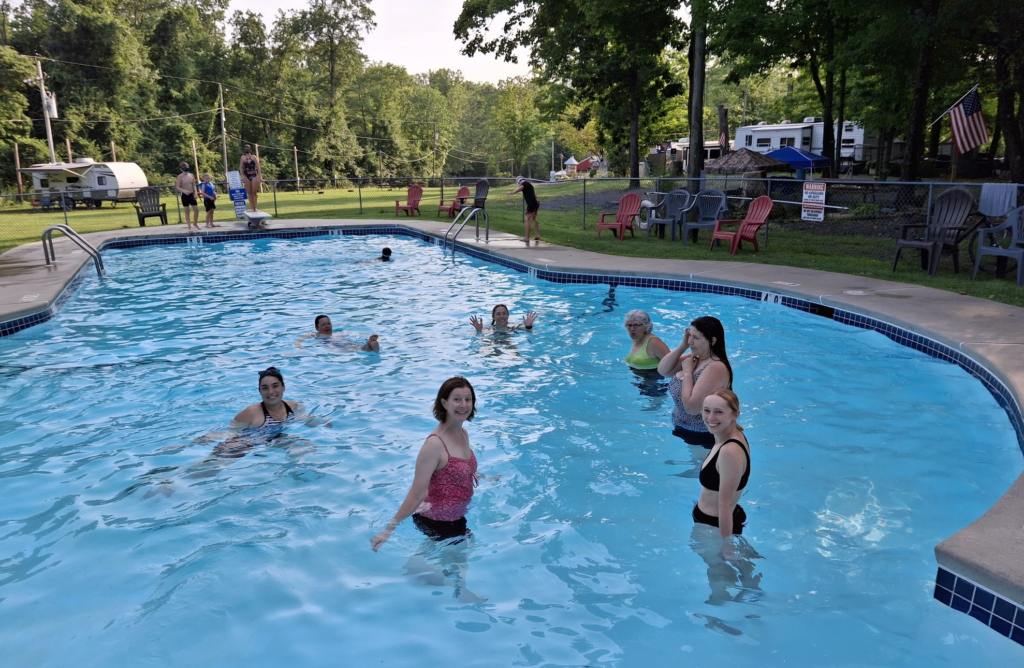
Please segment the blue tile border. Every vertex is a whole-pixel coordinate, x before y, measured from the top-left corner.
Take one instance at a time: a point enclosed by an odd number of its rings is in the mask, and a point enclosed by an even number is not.
[[[933,596],[938,601],[956,610],[968,614],[1000,634],[1024,646],[1024,607],[1005,599],[977,584],[940,566],[938,568]]]
[[[781,306],[832,319],[839,323],[879,332],[897,343],[959,366],[981,381],[1008,415],[1021,447],[1024,451],[1024,417],[1019,406],[1007,387],[987,369],[957,349],[887,322],[853,312],[794,297],[781,296]],[[1000,634],[1024,646],[1024,607],[987,590],[966,578],[940,566],[936,576],[933,598],[950,607],[973,617]],[[771,292],[689,280],[563,272],[537,268],[470,247],[459,245],[462,254],[552,282],[566,284],[605,284],[735,296],[759,301],[766,300]],[[121,239],[104,242],[99,249],[126,249],[154,245],[210,244],[271,238],[292,239],[328,236],[357,236],[386,235],[411,237],[440,246],[440,239],[422,232],[399,226],[338,228],[332,227],[191,236],[183,235]],[[0,323],[0,338],[52,319],[83,281],[90,266],[86,263],[49,308],[36,313]]]

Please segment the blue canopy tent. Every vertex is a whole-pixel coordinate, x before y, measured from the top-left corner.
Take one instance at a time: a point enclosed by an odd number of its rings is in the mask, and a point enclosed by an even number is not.
[[[807,170],[824,169],[830,166],[831,161],[826,157],[803,150],[795,147],[786,146],[769,152],[765,155],[785,163],[789,164],[791,168],[798,170],[797,178],[802,178],[802,171]]]

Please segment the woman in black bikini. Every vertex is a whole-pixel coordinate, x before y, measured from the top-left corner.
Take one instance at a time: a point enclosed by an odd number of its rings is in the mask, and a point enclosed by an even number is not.
[[[251,145],[245,144],[239,166],[239,171],[243,185],[247,191],[247,195],[252,207],[252,211],[257,211],[257,199],[262,178],[262,174],[259,159],[252,154]]]
[[[529,243],[531,231],[531,222],[535,232],[533,239],[539,241],[540,239],[539,224],[537,220],[537,215],[540,204],[537,198],[534,187],[528,180],[523,177],[518,177],[517,182],[518,188],[508,194],[512,195],[522,192],[524,197],[525,209],[524,219],[525,227],[525,236],[519,240]]]
[[[259,392],[262,398],[261,402],[249,406],[236,415],[232,424],[237,427],[268,427],[280,425],[295,414],[298,407],[298,402],[283,400],[285,386],[282,374],[275,366],[259,372]]]
[[[701,495],[692,512],[693,518],[696,523],[718,527],[720,536],[724,539],[741,534],[746,517],[745,511],[738,504],[740,493],[747,484],[750,473],[750,461],[749,444],[743,433],[743,429],[736,422],[740,412],[738,398],[730,389],[717,389],[706,395],[703,404],[703,418],[710,433],[714,435],[715,443],[700,469],[699,478],[702,488]]]

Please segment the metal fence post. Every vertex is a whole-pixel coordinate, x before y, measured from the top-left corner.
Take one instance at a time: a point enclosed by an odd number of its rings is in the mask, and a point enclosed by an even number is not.
[[[272,189],[274,205],[275,217],[278,217],[278,206],[277,199],[276,186],[277,182],[275,180],[272,184]]]
[[[363,207],[361,193],[361,180],[363,179],[356,177],[357,188],[359,201],[359,211],[362,216],[363,213]]]
[[[933,198],[933,194],[934,182],[929,182],[928,191],[928,198],[926,219],[925,223],[930,225],[931,219]]]
[[[440,199],[444,201],[444,180],[442,176],[439,180],[440,180]]]
[[[61,208],[62,208],[65,225],[69,225],[68,221],[67,212],[67,204],[65,200],[65,193],[61,191]]]
[[[587,180],[584,176],[583,181],[583,207],[582,205],[583,213],[583,225],[582,229],[586,230],[586,186]]]

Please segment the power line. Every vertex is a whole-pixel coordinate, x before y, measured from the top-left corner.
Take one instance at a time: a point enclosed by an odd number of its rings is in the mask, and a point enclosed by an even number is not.
[[[216,113],[216,109],[205,111],[156,117],[129,119],[103,120],[93,119],[50,119],[56,122],[81,123],[88,123],[92,124],[99,123],[130,123],[154,121],[188,117],[205,114]],[[40,123],[44,122],[44,119],[9,119],[0,122],[17,122]]]
[[[225,107],[225,111],[227,111],[281,125],[318,132],[323,132],[321,128],[316,128],[289,123],[284,121],[276,120],[253,114]],[[397,142],[404,141],[428,141],[428,139],[400,139],[368,136],[352,135],[354,138],[361,139],[379,141]]]

